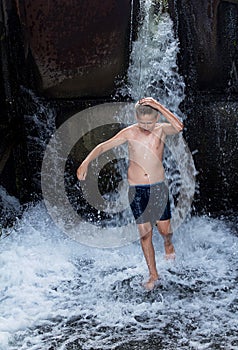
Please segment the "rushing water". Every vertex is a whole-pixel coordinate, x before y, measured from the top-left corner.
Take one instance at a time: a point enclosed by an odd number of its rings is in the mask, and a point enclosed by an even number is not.
[[[199,349],[218,349],[233,350],[238,348],[237,335],[238,326],[237,321],[237,268],[238,264],[237,239],[222,222],[204,217],[194,217],[177,231],[174,240],[177,252],[176,262],[171,263],[163,259],[164,254],[161,236],[154,234],[154,241],[158,267],[161,277],[161,286],[152,292],[145,291],[141,284],[148,271],[138,241],[119,249],[99,249],[86,247],[75,242],[55,228],[41,204],[28,210],[8,237],[1,241],[0,281],[1,285],[0,324],[0,342],[2,350],[39,349]]]
[[[157,264],[161,279],[160,286],[151,292],[145,291],[141,284],[147,276],[147,268],[138,239],[120,248],[101,249],[85,246],[72,240],[55,226],[45,208],[43,202],[23,212],[23,216],[12,229],[5,230],[1,237],[0,246],[0,349],[4,350],[103,349],[156,349],[171,350],[186,349],[233,350],[238,349],[237,333],[238,329],[237,316],[237,268],[238,264],[237,237],[224,222],[206,217],[189,217],[175,232],[176,262],[165,261],[162,238],[155,232],[154,237]],[[159,96],[163,103],[183,118],[178,107],[183,97],[184,83],[177,71],[176,58],[178,43],[173,34],[171,21],[167,14],[158,14],[153,25],[151,23],[151,1],[142,2],[146,15],[137,40],[134,44],[128,76],[128,85],[125,89],[129,92],[134,100],[146,95]],[[176,195],[176,185],[180,180],[175,168],[170,179],[170,190]],[[171,141],[171,147],[175,147],[179,153],[183,155],[184,143],[180,139]],[[191,163],[186,189],[188,192],[196,170]],[[85,226],[85,234],[89,235],[94,226],[89,224]],[[130,236],[131,226],[125,224],[123,231]],[[111,227],[103,229],[108,231],[108,236],[117,233]],[[146,50],[139,49],[144,43],[146,39]],[[186,158],[180,157],[181,163],[186,164]],[[10,201],[6,193],[2,191],[3,195]],[[160,81],[160,86],[155,85],[155,81]],[[167,164],[171,168],[170,156]],[[97,227],[99,235],[101,228]]]

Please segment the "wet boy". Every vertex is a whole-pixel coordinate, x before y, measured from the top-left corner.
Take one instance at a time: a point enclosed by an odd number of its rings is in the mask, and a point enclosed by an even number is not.
[[[146,97],[138,101],[135,106],[135,110],[137,123],[123,129],[110,139],[98,145],[93,149],[82,163],[77,170],[77,176],[80,181],[86,178],[88,166],[91,161],[110,149],[120,145],[124,143],[128,143],[129,157],[129,162],[127,178],[129,185],[129,199],[131,208],[136,221],[140,236],[141,245],[149,271],[149,277],[144,286],[149,290],[153,289],[159,277],[156,266],[154,249],[152,239],[152,227],[156,222],[158,230],[164,239],[164,243],[166,258],[170,259],[175,257],[175,251],[172,242],[172,232],[170,222],[171,216],[167,188],[164,182],[165,178],[165,172],[162,162],[166,136],[178,133],[183,130],[183,123],[171,112],[160,103],[151,97]],[[164,123],[159,122],[158,111],[169,121]]]

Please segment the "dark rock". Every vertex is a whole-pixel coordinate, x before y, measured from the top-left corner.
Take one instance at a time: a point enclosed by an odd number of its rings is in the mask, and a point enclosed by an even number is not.
[[[191,151],[194,151],[194,159],[196,168],[198,172],[197,179],[199,183],[199,193],[196,204],[200,211],[216,214],[234,211],[238,210],[237,192],[238,184],[237,174],[238,164],[238,146],[237,142],[238,136],[238,125],[237,121],[238,107],[238,102],[226,100],[224,97],[215,95],[198,95],[191,103],[191,99],[187,98],[187,105],[188,117],[186,121],[186,125],[185,136]]]
[[[179,0],[175,2],[170,0],[170,11],[174,21],[180,41],[181,51],[179,62],[181,69],[186,81],[188,90],[224,91],[228,88],[235,84],[237,93],[237,73],[234,78],[235,73],[231,77],[231,72],[238,67],[238,51],[237,47],[238,33],[238,1],[225,1],[217,0],[212,2],[208,1],[184,0]]]
[[[108,95],[113,91],[117,77],[123,75],[127,66],[129,45],[131,12],[131,1],[123,0],[119,2],[115,0],[99,1],[75,1],[59,0],[52,2],[41,0],[32,1],[24,0],[23,2],[18,1],[18,9],[22,26],[24,30],[26,55],[31,52],[42,82],[41,87],[46,95],[61,97],[99,96]]]

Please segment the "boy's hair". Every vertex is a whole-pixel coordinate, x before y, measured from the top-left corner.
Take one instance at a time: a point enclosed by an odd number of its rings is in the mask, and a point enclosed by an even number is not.
[[[155,109],[148,105],[143,105],[138,102],[137,102],[135,106],[135,112],[137,117],[139,117],[147,114],[150,115],[154,115],[156,118],[158,114],[158,110]]]

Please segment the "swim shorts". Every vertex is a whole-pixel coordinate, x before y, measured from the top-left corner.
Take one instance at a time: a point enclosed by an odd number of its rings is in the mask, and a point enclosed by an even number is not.
[[[145,223],[146,222],[151,222],[153,225],[157,221],[163,220],[167,220],[171,218],[171,214],[169,198],[169,193],[168,188],[164,182],[158,182],[158,183],[146,185],[130,185],[128,195],[130,206],[134,217],[137,224]]]

